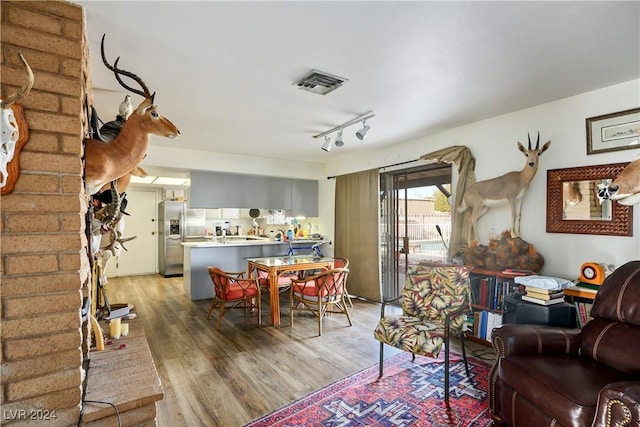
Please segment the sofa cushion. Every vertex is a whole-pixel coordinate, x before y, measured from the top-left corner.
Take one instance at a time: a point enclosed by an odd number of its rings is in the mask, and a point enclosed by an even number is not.
[[[525,399],[546,414],[558,420],[559,424],[565,426],[589,426],[595,415],[598,395],[601,389],[610,382],[626,380],[628,375],[588,359],[561,355],[546,355],[542,357],[538,355],[521,355],[501,358],[499,362],[499,377]],[[566,380],[571,377],[571,381]]]
[[[596,318],[604,318],[615,321],[633,324],[640,327],[640,261],[631,261],[616,269],[612,274],[608,276],[599,290],[591,311],[591,317]]]
[[[594,360],[636,377],[640,379],[640,326],[612,321],[602,318],[595,318],[583,327],[582,332],[581,354]]]

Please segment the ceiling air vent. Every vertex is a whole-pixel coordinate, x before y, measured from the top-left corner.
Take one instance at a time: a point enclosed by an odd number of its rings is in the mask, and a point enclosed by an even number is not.
[[[344,82],[348,81],[347,79],[314,69],[306,76],[293,84],[300,89],[314,93],[324,95],[340,87]]]

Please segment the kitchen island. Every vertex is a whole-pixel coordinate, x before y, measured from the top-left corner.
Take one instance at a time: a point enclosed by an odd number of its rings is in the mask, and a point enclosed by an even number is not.
[[[192,300],[212,299],[214,295],[213,284],[209,276],[207,266],[214,266],[228,272],[234,272],[247,271],[247,258],[257,258],[284,255],[290,250],[289,242],[271,241],[267,238],[262,238],[251,236],[229,236],[225,238],[218,236],[216,240],[210,240],[183,242],[184,252],[184,262],[183,285],[185,293]],[[294,249],[299,248],[309,254],[312,244],[324,242],[322,240],[296,239],[291,242]]]

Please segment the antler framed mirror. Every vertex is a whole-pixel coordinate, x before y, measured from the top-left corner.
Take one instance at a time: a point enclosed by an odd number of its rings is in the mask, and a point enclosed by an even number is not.
[[[558,233],[587,234],[624,236],[632,236],[632,206],[625,206],[611,200],[599,200],[597,193],[600,186],[609,184],[624,168],[629,163],[618,163],[592,166],[547,170],[547,232]]]

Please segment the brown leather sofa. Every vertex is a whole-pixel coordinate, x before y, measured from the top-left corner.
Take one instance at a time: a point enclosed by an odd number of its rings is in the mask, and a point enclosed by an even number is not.
[[[585,427],[590,426],[640,426],[640,261],[632,261],[618,268],[605,281],[598,292],[591,313],[593,319],[580,330],[540,325],[509,324],[493,329],[492,342],[497,355],[496,362],[490,371],[489,402],[495,425],[508,425],[516,427],[565,426]]]

